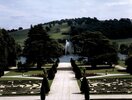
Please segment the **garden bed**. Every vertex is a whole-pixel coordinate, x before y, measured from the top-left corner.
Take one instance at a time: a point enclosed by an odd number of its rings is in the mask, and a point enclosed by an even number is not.
[[[91,79],[89,80],[90,92],[92,94],[132,94],[132,79],[130,78],[126,79],[128,78],[107,78],[109,79],[105,78],[103,79]]]
[[[40,94],[41,81],[43,80],[13,80],[9,81],[11,80],[6,81],[4,80],[0,80],[0,95],[3,96],[12,95],[10,96],[17,95],[35,95]]]

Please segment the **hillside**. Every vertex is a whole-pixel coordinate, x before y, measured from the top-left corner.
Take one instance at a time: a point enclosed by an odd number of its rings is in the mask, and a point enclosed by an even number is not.
[[[132,22],[128,19],[123,18],[119,20],[115,19],[111,20],[102,20],[104,21],[99,20],[96,18],[89,18],[82,17],[84,18],[67,19],[58,21],[53,21],[48,23],[44,23],[43,26],[46,31],[47,29],[47,32],[50,36],[51,38],[56,39],[61,39],[68,38],[68,35],[65,35],[68,33],[69,35],[69,33],[74,36],[74,35],[79,34],[86,31],[99,31],[108,38],[120,44],[125,44],[132,43],[131,40],[132,42]],[[27,37],[27,32],[28,34],[29,29],[24,29],[26,30],[15,31],[17,32],[11,32],[10,34],[16,41],[16,42],[22,46],[23,46],[24,42]]]
[[[71,27],[66,24],[68,23],[63,23],[60,25],[56,23],[55,25],[51,24],[52,28],[51,26],[50,31],[46,32],[50,35],[51,38],[58,40],[56,39],[60,39],[67,38],[67,37],[68,36],[61,33],[65,33],[69,32],[70,28]],[[23,29],[25,30],[14,31],[16,32],[12,32],[8,33],[16,40],[16,42],[22,46],[24,46],[24,42],[27,38],[27,34],[29,30],[30,29]],[[49,28],[49,24],[45,24],[47,25],[43,25],[44,29],[48,26]]]
[[[25,30],[21,30],[9,33],[14,39],[15,39],[16,43],[21,44],[19,45],[23,46],[25,39],[26,41],[28,31],[30,30],[28,29],[23,29]]]

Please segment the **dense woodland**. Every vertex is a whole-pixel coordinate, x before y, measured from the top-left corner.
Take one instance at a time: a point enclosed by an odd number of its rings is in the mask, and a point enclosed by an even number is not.
[[[117,19],[103,20],[99,20],[96,18],[89,18],[89,17],[87,18],[86,17],[82,18],[68,19],[67,19],[59,21],[51,21],[53,22],[45,23],[46,24],[50,24],[51,27],[51,24],[55,25],[55,23],[61,24],[65,22],[67,22],[70,27],[71,27],[71,31],[70,34],[75,35],[75,34],[79,34],[85,31],[93,31],[91,32],[97,31],[101,32],[108,38],[113,39],[117,39],[128,38],[132,37],[132,23],[130,19],[126,18],[122,18],[118,20]]]

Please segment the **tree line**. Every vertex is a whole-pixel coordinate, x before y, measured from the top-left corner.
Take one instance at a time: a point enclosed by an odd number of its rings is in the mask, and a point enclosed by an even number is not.
[[[4,70],[8,69],[9,66],[15,66],[16,64],[16,59],[19,54],[21,51],[21,49],[19,45],[15,43],[15,41],[8,33],[5,29],[0,29],[0,69]]]
[[[72,35],[81,33],[87,30],[88,31],[94,31],[92,32],[97,31],[102,32],[107,38],[112,39],[119,39],[128,38],[132,37],[132,23],[131,19],[127,18],[116,19],[102,20],[98,20],[96,17],[92,18],[88,17],[84,17],[82,18],[67,19],[63,19],[59,21],[59,20],[48,22],[50,23],[46,23],[43,25],[49,25],[49,27],[51,27],[55,25],[56,23],[60,25],[63,23],[68,23],[68,24],[71,28],[71,32],[70,32]]]

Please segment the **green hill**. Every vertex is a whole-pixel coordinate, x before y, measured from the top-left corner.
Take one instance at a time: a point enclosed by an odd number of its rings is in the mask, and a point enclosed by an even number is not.
[[[51,24],[52,28],[51,26],[50,31],[46,32],[50,35],[51,38],[56,39],[60,39],[67,38],[68,35],[61,34],[64,33],[68,33],[70,29],[70,26],[67,25],[67,23],[58,24],[56,23],[57,24],[52,25],[54,24]],[[21,44],[19,45],[24,46],[24,42],[27,38],[27,34],[29,30],[30,29],[23,29],[25,30],[14,31],[16,32],[12,32],[8,33],[16,40],[16,43]],[[44,29],[48,26],[49,28],[49,24],[45,24],[47,25],[43,25]]]
[[[61,39],[68,38],[68,35],[66,35],[70,30],[71,34],[72,35],[79,34],[86,31],[99,31],[108,38],[119,44],[125,44],[132,43],[132,24],[131,20],[126,18],[126,19],[123,18],[119,20],[116,19],[112,20],[99,20],[96,18],[85,18],[86,17],[82,18],[68,19],[57,21],[53,21],[48,23],[44,23],[43,25],[44,29],[46,29],[48,34],[49,34],[51,38],[56,39]],[[26,40],[29,29],[24,29],[26,30],[20,30],[15,32],[11,32],[10,34],[16,41],[16,42],[22,46],[24,45],[24,41]],[[48,31],[47,29],[48,26]]]
[[[22,30],[17,31],[13,32],[8,33],[15,39],[16,43],[21,44],[19,45],[23,46],[24,42],[27,38],[27,34],[29,30],[30,29],[25,29],[23,30]]]

